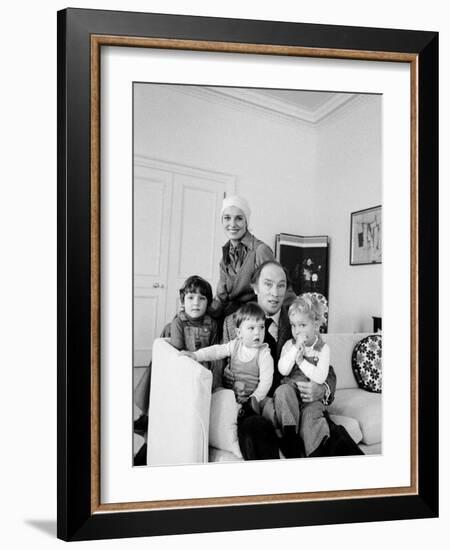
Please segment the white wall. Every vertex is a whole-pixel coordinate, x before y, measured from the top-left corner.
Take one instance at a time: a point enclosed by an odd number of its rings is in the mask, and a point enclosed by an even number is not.
[[[137,85],[135,95],[135,120],[135,153],[155,158],[237,176],[236,191],[249,201],[252,211],[250,226],[256,236],[273,248],[276,232],[307,233],[312,222],[312,213],[309,202],[299,201],[299,197],[310,196],[315,172],[316,136],[314,129],[303,123],[286,121],[275,115],[263,115],[248,109],[204,99],[182,91],[185,87],[163,87],[156,85]]]
[[[6,85],[2,87],[2,145],[7,151],[0,164],[0,200],[3,268],[0,272],[1,314],[0,318],[2,381],[1,417],[3,450],[0,471],[2,528],[0,534],[1,546],[10,550],[25,548],[52,550],[65,547],[55,537],[56,505],[56,131],[56,10],[68,6],[67,1],[51,0],[41,4],[27,0],[19,3],[6,3],[2,12],[5,49],[1,65]],[[440,376],[441,390],[440,408],[441,424],[440,519],[383,522],[234,532],[86,542],[67,548],[126,550],[172,550],[183,548],[201,550],[240,548],[262,549],[316,548],[320,543],[338,550],[378,550],[399,545],[410,550],[421,550],[433,544],[438,548],[446,544],[450,515],[450,472],[447,466],[450,447],[448,434],[450,370],[445,364]],[[293,21],[329,24],[440,30],[440,88],[442,121],[450,121],[450,48],[450,24],[445,3],[437,0],[404,3],[380,0],[373,6],[356,0],[301,3],[288,0],[249,2],[239,0],[223,2],[160,0],[145,2],[134,0],[77,0],[78,7]],[[450,327],[447,311],[450,304],[448,236],[450,232],[450,217],[446,214],[450,201],[450,165],[448,152],[450,148],[450,125],[441,124],[441,175],[441,249],[441,341],[445,346]],[[28,353],[22,357],[18,352],[26,349]]]
[[[275,234],[282,232],[304,235],[325,234],[330,236],[330,313],[329,330],[334,332],[372,331],[372,315],[381,315],[381,266],[349,266],[349,226],[350,212],[381,203],[381,101],[377,96],[361,96],[351,101],[315,127],[301,121],[289,121],[275,115],[269,115],[205,96],[198,97],[192,87],[139,84],[135,87],[135,154],[229,174],[236,175],[236,191],[248,199],[252,209],[251,230],[273,248]]]
[[[317,216],[313,222],[314,231],[318,234],[326,234],[330,236],[329,328],[330,332],[358,332],[371,331],[373,326],[371,316],[381,316],[382,265],[351,266],[349,262],[350,216],[351,212],[382,204],[381,171],[382,167],[381,134],[381,96],[369,95],[365,96],[361,95],[343,107],[341,111],[330,117],[320,126],[319,133],[315,195]]]

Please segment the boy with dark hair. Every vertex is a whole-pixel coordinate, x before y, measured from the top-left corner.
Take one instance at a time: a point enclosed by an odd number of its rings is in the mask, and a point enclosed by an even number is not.
[[[196,275],[189,277],[185,282],[179,292],[181,307],[180,311],[173,320],[170,327],[170,341],[171,345],[180,350],[186,350],[190,352],[194,352],[199,349],[214,344],[217,340],[217,323],[207,312],[208,307],[211,305],[213,297],[211,285],[204,279]]]

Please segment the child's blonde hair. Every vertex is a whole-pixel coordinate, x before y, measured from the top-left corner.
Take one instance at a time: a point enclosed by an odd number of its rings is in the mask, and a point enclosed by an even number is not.
[[[326,320],[327,306],[322,302],[312,293],[304,293],[294,300],[289,308],[288,313],[289,317],[296,313],[300,313],[308,315],[313,321],[319,322],[319,326],[323,324]]]

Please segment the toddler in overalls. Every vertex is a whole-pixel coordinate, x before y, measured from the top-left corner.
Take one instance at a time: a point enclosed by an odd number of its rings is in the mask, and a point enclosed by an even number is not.
[[[225,344],[212,346],[199,349],[193,353],[189,352],[181,352],[198,361],[213,361],[230,358],[230,368],[235,380],[234,389],[236,400],[239,404],[251,405],[253,411],[259,413],[260,404],[266,397],[272,384],[274,365],[268,345],[264,343],[265,329],[265,312],[255,303],[251,302],[242,306],[236,313],[236,338]]]
[[[288,312],[293,338],[287,341],[283,346],[278,364],[279,372],[285,377],[281,380],[281,384],[288,384],[293,388],[300,407],[300,426],[297,426],[304,444],[306,456],[310,456],[323,443],[329,438],[330,430],[325,414],[326,408],[322,401],[304,402],[301,395],[301,383],[312,380],[318,384],[323,384],[328,376],[330,361],[330,348],[322,339],[319,330],[324,318],[326,308],[313,294],[307,293],[297,298],[291,305]]]

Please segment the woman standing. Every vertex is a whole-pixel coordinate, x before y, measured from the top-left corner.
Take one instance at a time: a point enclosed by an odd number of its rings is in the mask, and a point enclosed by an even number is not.
[[[275,259],[270,247],[250,233],[248,229],[250,214],[250,208],[246,200],[242,197],[234,195],[224,198],[221,213],[221,218],[225,234],[228,239],[222,250],[222,258],[220,262],[220,272],[216,295],[209,311],[213,317],[222,318],[236,311],[243,304],[257,299],[250,285],[251,276],[257,267],[266,261]]]

